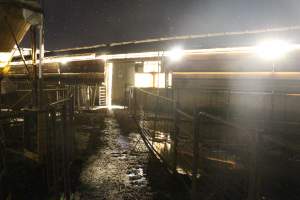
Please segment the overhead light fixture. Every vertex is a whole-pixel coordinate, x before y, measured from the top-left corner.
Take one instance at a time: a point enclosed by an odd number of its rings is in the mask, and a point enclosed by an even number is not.
[[[62,58],[60,61],[60,63],[64,65],[68,63],[69,61],[70,63],[70,59],[66,58]]]
[[[167,52],[167,56],[168,56],[170,60],[175,62],[181,60],[184,55],[184,50],[180,47],[174,47],[174,48]]]
[[[12,54],[11,52],[0,52],[0,68],[3,68],[7,66],[11,58]]]
[[[257,55],[266,60],[277,60],[282,58],[289,52],[294,49],[293,45],[281,40],[268,40],[261,43],[255,47],[255,51]]]
[[[2,73],[3,75],[7,75],[8,74],[10,70],[10,66],[6,66],[2,68]]]
[[[106,101],[108,109],[111,110],[112,108],[112,89],[113,85],[112,87],[113,81],[113,63],[107,63],[106,66],[106,82],[107,92]]]
[[[99,56],[95,56],[95,59],[97,59],[105,61],[109,60],[108,56],[105,54],[103,54]]]
[[[105,63],[108,59],[108,56],[104,54],[103,56],[102,54],[102,59]]]

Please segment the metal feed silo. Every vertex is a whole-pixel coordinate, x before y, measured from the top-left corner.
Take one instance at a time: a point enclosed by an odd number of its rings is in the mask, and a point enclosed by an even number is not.
[[[0,67],[4,67],[10,59],[12,55],[12,50],[16,44],[21,42],[26,33],[29,29],[31,25],[35,25],[41,23],[42,15],[41,9],[37,1],[38,0],[0,0]]]

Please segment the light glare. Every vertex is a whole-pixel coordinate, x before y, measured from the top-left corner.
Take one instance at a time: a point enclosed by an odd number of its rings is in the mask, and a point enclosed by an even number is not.
[[[285,55],[293,49],[293,46],[288,43],[284,41],[278,40],[270,40],[263,42],[256,46],[255,50],[258,55],[262,58],[266,60],[277,60],[284,57]]]
[[[108,107],[109,110],[113,109],[112,108],[112,89],[113,85],[112,87],[113,81],[113,63],[107,63],[106,68],[107,71],[106,72],[107,76],[106,74],[107,80],[106,79],[107,91],[107,97],[106,101],[107,101],[106,103]]]
[[[168,52],[168,56],[171,60],[176,62],[177,61],[181,60],[184,54],[184,50],[183,49],[179,47],[176,47],[174,48]]]
[[[161,70],[161,65],[160,61],[146,61],[144,62],[143,71],[146,73],[160,72]]]
[[[12,54],[11,52],[0,52],[0,68],[3,68],[8,65],[9,62],[11,58]]]
[[[154,86],[153,83],[153,75],[149,73],[135,73],[135,87],[142,88],[150,88]]]
[[[66,64],[70,61],[68,58],[63,58],[60,60],[61,64],[65,65]]]

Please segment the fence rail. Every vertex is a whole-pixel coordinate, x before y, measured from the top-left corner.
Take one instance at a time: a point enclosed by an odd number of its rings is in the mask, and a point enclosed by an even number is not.
[[[1,127],[0,134],[0,186],[4,175],[4,174],[6,166],[5,159],[5,147],[4,138],[2,130],[2,129]],[[1,188],[0,191],[1,193]],[[1,194],[0,196],[1,198]]]
[[[300,166],[296,159],[290,160],[294,156],[299,155],[299,149],[296,144],[292,145],[277,137],[266,129],[255,128],[250,128],[242,124],[234,122],[230,120],[226,120],[221,117],[196,109],[193,114],[188,113],[181,109],[181,105],[173,99],[163,96],[158,93],[154,94],[145,90],[137,88],[130,88],[127,102],[128,102],[129,111],[136,121],[140,128],[143,138],[148,146],[166,165],[174,174],[184,174],[190,178],[191,199],[241,199],[254,200],[263,198],[270,199],[280,199],[284,196],[288,196],[291,199],[298,199],[300,193],[297,186],[300,186],[300,180],[292,175],[294,174]],[[275,165],[281,159],[283,164]],[[290,166],[292,171],[287,172]]]
[[[48,118],[50,123],[47,124],[48,130],[46,148],[47,148],[46,153],[47,179],[48,187],[51,188],[54,194],[58,194],[60,182],[64,183],[63,184],[63,190],[65,199],[70,199],[71,193],[71,183],[70,170],[74,156],[74,132],[73,128],[74,114],[74,102],[73,97],[69,97],[60,100],[49,104],[48,113]]]
[[[73,128],[74,116],[74,96],[70,93],[66,93],[62,99],[46,104],[40,108],[31,108],[20,111],[13,111],[9,110],[1,113],[1,121],[0,126],[1,130],[0,139],[0,176],[3,171],[5,160],[2,154],[6,151],[8,151],[35,161],[38,166],[42,164],[49,192],[54,195],[58,199],[62,191],[65,199],[71,199],[71,181],[70,170],[74,156],[74,132]],[[7,144],[5,148],[4,148],[2,140]],[[2,126],[6,127],[3,130]]]

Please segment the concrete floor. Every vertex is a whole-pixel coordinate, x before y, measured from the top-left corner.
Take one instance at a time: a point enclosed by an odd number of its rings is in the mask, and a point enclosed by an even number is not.
[[[144,144],[134,127],[134,122],[130,120],[124,111],[109,112],[105,114],[97,112],[86,114],[82,116],[83,124],[78,126],[77,131],[77,144],[82,161],[82,166],[79,173],[78,181],[75,185],[75,193],[76,199],[88,200],[105,199],[109,200],[134,199],[144,200],[149,199],[188,199],[188,196],[182,188],[177,182],[150,153]],[[128,126],[120,128],[118,121],[122,120],[121,125],[127,124]]]

